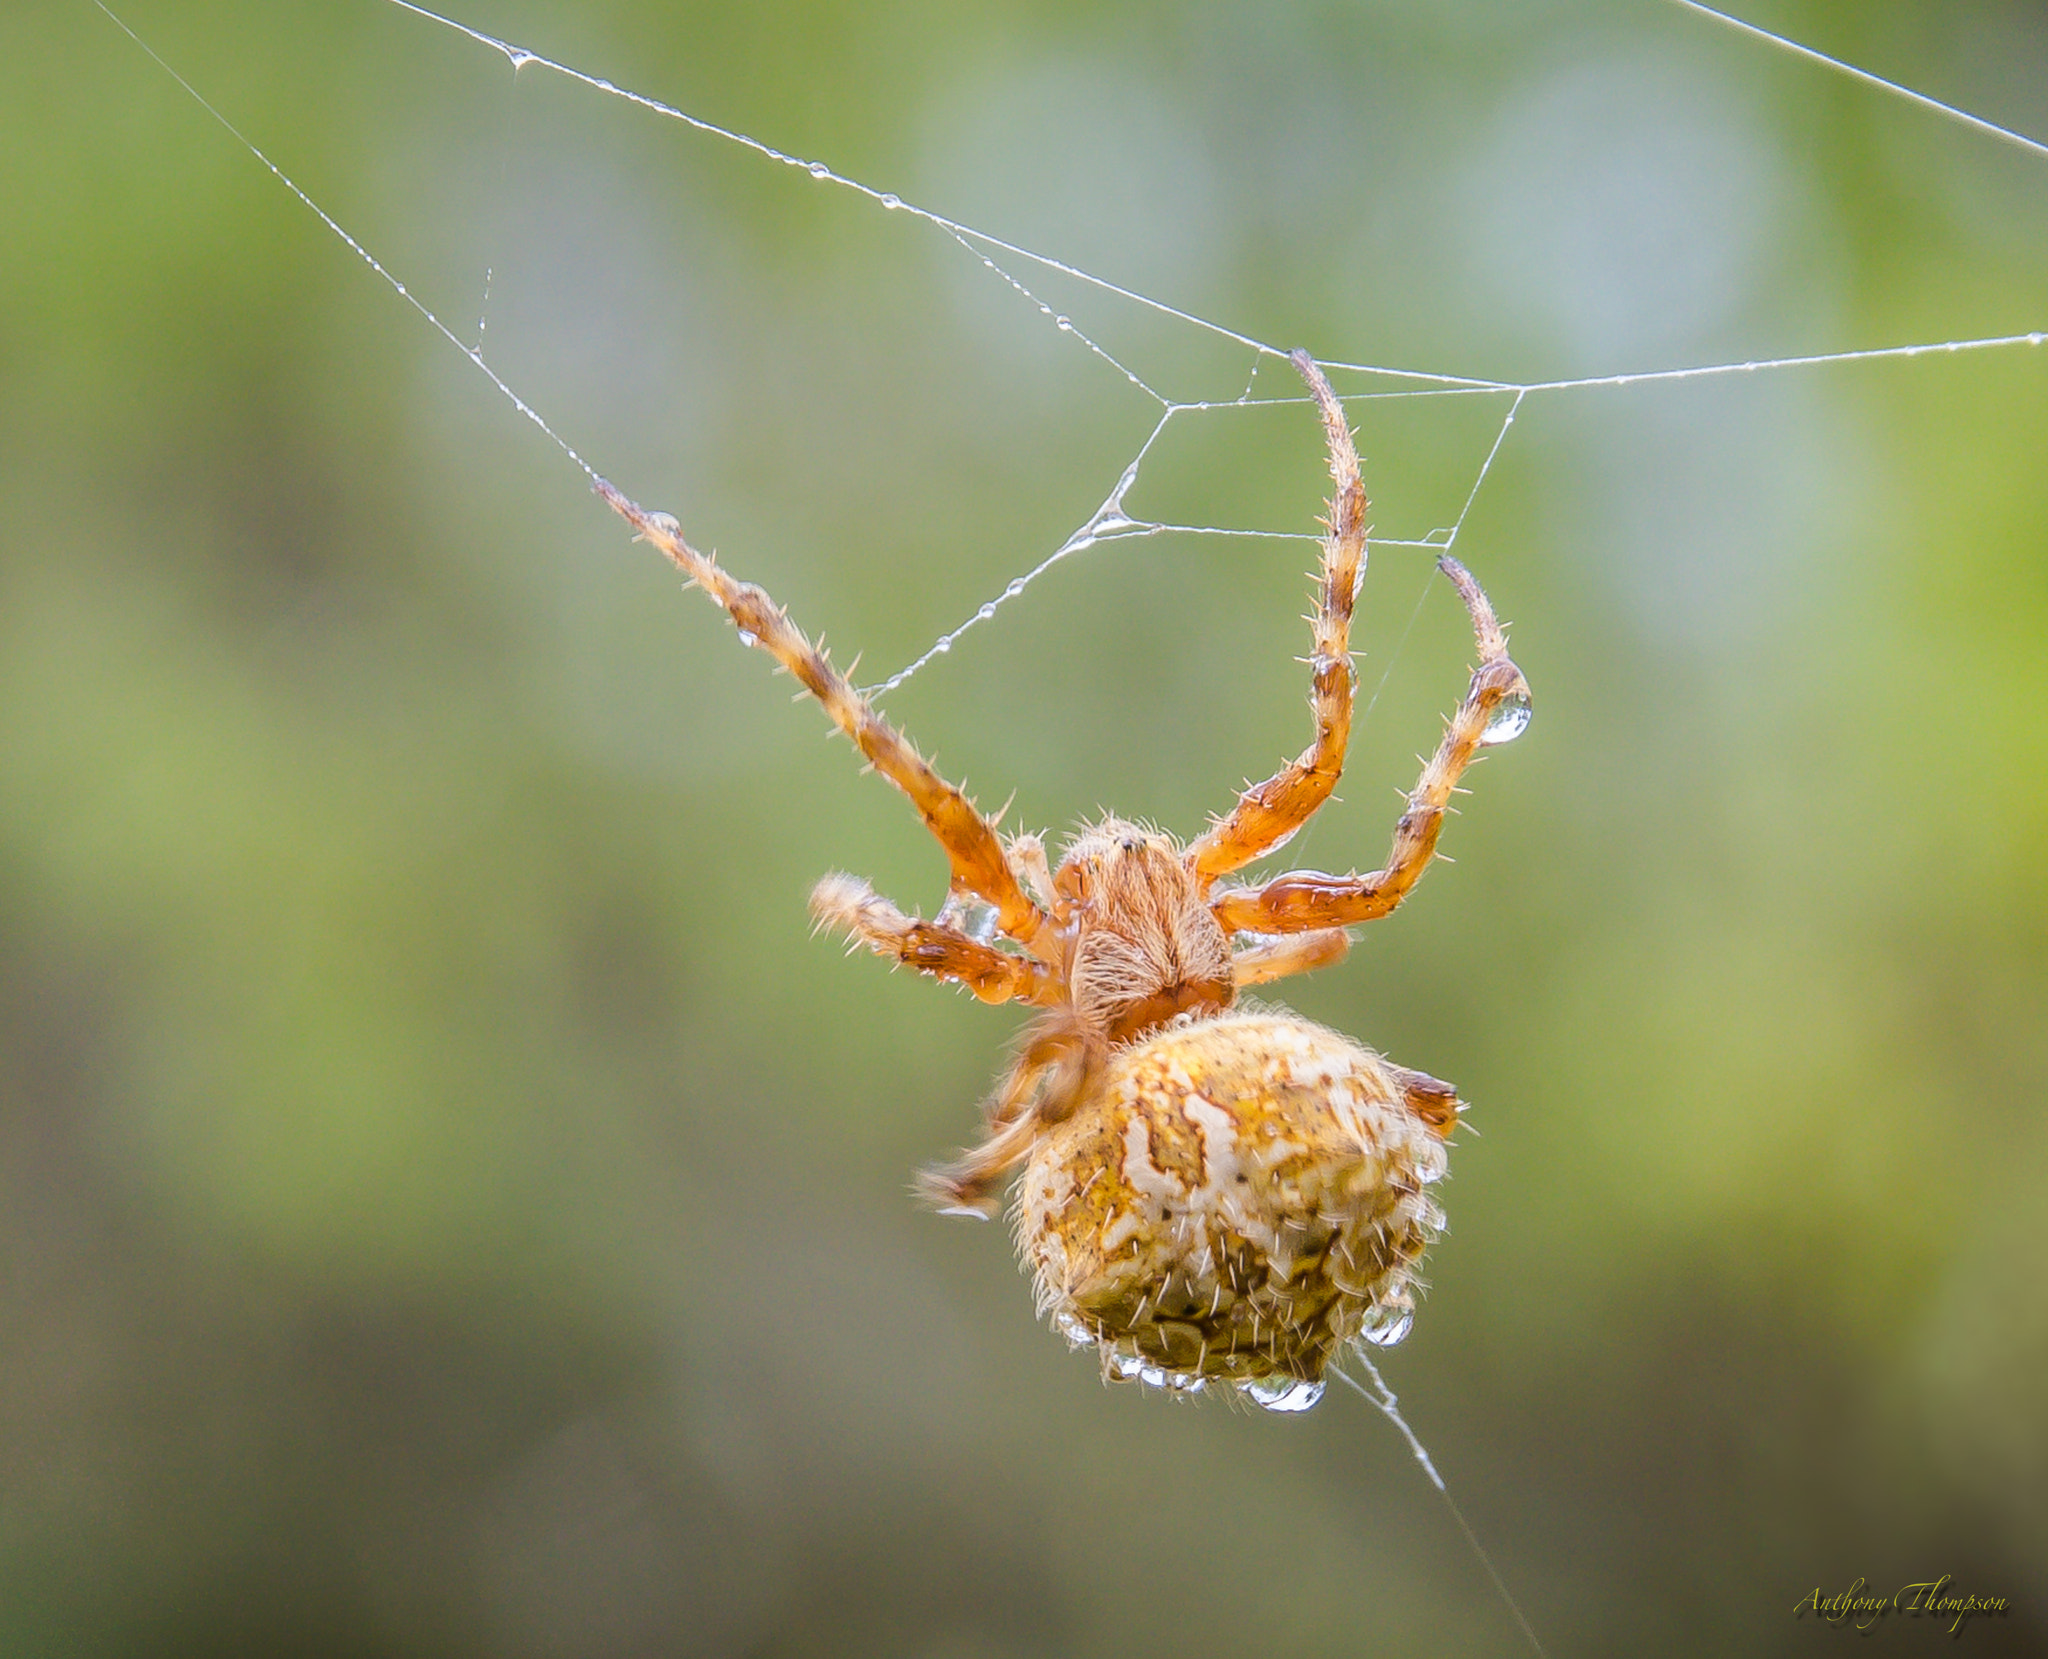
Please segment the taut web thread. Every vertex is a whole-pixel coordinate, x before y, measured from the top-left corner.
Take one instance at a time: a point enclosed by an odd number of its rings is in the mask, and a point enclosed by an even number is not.
[[[940,214],[741,132],[478,29],[410,0],[385,0],[393,7],[502,56],[513,71],[542,70],[808,176],[943,234],[1157,407],[1157,421],[1102,503],[1062,542],[905,665],[863,691],[877,698],[899,687],[1065,560],[1106,542],[1171,535],[1312,541],[1308,533],[1187,524],[1133,517],[1124,505],[1146,460],[1172,423],[1196,414],[1257,403],[1305,403],[1303,396],[1257,397],[1256,377],[1268,358],[1284,364],[1288,350],[1013,241]],[[1452,551],[1526,399],[1535,396],[2044,344],[2048,331],[2034,331],[1546,380],[1515,382],[1324,358],[1325,369],[1385,380],[1387,389],[1339,396],[1344,403],[1393,398],[1475,397],[1500,401],[1505,408],[1454,521],[1415,538],[1371,537],[1374,546]],[[1016,272],[1033,267],[1251,351],[1254,369],[1238,398],[1220,401],[1175,401],[1039,296]],[[493,387],[592,481],[599,473],[484,358],[482,321],[469,345],[391,270],[101,0],[91,1],[415,312],[489,380]],[[1797,57],[2038,155],[2048,156],[2047,145],[1692,0],[1671,3]]]

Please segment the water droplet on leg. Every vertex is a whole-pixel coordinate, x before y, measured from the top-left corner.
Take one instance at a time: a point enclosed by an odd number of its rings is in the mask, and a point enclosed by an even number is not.
[[[1528,697],[1519,693],[1508,696],[1496,707],[1478,741],[1481,746],[1492,746],[1511,742],[1527,730],[1532,718],[1532,707]]]
[[[995,906],[975,898],[963,899],[955,895],[943,906],[937,919],[941,924],[951,926],[979,943],[987,944],[993,941],[998,930],[998,911]]]

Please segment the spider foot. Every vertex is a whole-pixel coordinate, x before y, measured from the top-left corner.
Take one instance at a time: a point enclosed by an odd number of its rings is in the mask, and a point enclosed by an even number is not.
[[[918,1172],[913,1182],[913,1193],[919,1200],[939,1213],[985,1220],[993,1219],[1000,1207],[999,1196],[986,1178],[977,1178],[964,1161],[955,1164],[930,1166]]]

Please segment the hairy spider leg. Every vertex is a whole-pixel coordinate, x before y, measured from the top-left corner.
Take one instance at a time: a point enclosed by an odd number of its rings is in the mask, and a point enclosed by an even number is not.
[[[1342,772],[1352,719],[1355,674],[1349,651],[1349,630],[1365,557],[1367,500],[1353,439],[1339,403],[1317,365],[1304,349],[1290,355],[1319,407],[1326,434],[1334,490],[1328,506],[1318,601],[1313,619],[1312,706],[1316,727],[1313,742],[1302,754],[1264,782],[1246,789],[1230,812],[1188,847],[1192,866],[1204,885],[1254,860],[1296,833],[1328,799]]]
[[[1320,929],[1262,941],[1234,953],[1231,958],[1234,983],[1239,989],[1326,967],[1345,958],[1352,940],[1342,928]]]
[[[961,983],[982,1001],[993,1004],[1017,1000],[1036,1005],[1052,1004],[1063,994],[1056,976],[1043,964],[1030,957],[1005,952],[940,921],[928,921],[905,914],[862,879],[835,872],[818,881],[809,903],[818,926],[838,929],[879,955],[937,978]]]
[[[920,1170],[915,1189],[920,1197],[943,1213],[992,1216],[1002,1181],[1052,1124],[1064,1120],[1095,1087],[1108,1054],[1106,1042],[1069,1008],[1061,1007],[1041,1016],[1025,1033],[1015,1060],[985,1108],[990,1136],[952,1162]]]
[[[1046,912],[1025,892],[994,828],[959,789],[938,775],[905,737],[883,718],[759,586],[737,581],[711,557],[689,546],[672,516],[647,512],[600,478],[593,487],[607,504],[725,609],[744,636],[762,645],[820,704],[868,761],[908,797],[950,861],[954,890],[973,893],[995,908],[998,928],[1029,949],[1046,922]]]
[[[1313,871],[1288,871],[1258,888],[1226,891],[1213,899],[1211,909],[1227,932],[1293,934],[1365,922],[1389,914],[1415,885],[1433,857],[1451,794],[1480,747],[1501,706],[1515,700],[1525,707],[1530,697],[1528,682],[1508,654],[1506,638],[1478,581],[1447,553],[1439,557],[1439,567],[1455,586],[1471,617],[1482,660],[1432,759],[1428,762],[1397,825],[1387,866],[1370,874],[1335,876]]]

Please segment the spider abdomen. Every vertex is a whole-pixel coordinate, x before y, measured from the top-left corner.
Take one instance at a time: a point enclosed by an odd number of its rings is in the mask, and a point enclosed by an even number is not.
[[[1412,1270],[1443,1224],[1428,1189],[1446,1170],[1445,1141],[1458,1107],[1448,1087],[1397,1067],[1344,1036],[1284,1013],[1245,1011],[1179,1021],[1113,1053],[1090,1096],[1034,1144],[1016,1199],[1019,1250],[1035,1274],[1040,1307],[1072,1341],[1098,1347],[1107,1373],[1189,1390],[1212,1380],[1239,1386],[1262,1404],[1289,1409],[1313,1403],[1330,1362],[1358,1336],[1395,1341],[1407,1328]]]

